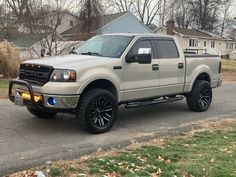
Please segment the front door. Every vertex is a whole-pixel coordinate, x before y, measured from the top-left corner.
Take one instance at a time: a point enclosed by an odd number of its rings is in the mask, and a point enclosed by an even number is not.
[[[130,50],[127,55],[131,55],[144,54],[151,53],[152,55],[152,62],[149,64],[129,63],[125,63],[124,66],[124,100],[133,100],[151,97],[155,97],[157,95],[159,83],[159,60],[155,59],[154,58],[154,52],[152,43],[153,42],[149,39],[142,38],[136,41],[136,42]]]

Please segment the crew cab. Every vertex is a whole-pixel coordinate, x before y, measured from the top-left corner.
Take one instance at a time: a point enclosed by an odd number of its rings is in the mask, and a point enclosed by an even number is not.
[[[125,108],[133,108],[155,104],[177,101],[186,98],[188,107],[193,111],[202,112],[208,110],[212,101],[212,89],[221,86],[221,61],[219,56],[208,55],[184,54],[178,41],[175,37],[166,35],[146,34],[107,34],[93,37],[76,49],[71,52],[71,54],[62,56],[60,55],[25,61],[20,66],[19,77],[9,82],[9,97],[11,101],[20,106],[26,106],[30,113],[37,117],[46,119],[54,117],[57,113],[64,112],[76,114],[79,125],[84,129],[92,133],[102,133],[108,131],[116,121],[118,112],[118,106],[125,104]],[[13,85],[17,85],[15,90]]]

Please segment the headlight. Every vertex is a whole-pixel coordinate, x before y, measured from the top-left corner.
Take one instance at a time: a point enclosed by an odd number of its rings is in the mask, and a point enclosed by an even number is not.
[[[50,80],[50,81],[57,82],[75,82],[76,80],[76,71],[72,70],[71,70],[55,69],[51,75]]]

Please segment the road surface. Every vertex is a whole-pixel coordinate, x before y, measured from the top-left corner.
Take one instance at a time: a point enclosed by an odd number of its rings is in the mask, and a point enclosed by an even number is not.
[[[214,97],[212,105],[208,112],[200,113],[196,113],[188,110],[185,100],[177,102],[132,109],[124,109],[122,106],[119,111],[119,117],[114,127],[108,133],[97,135],[92,135],[81,130],[76,124],[74,115],[66,114],[59,114],[56,119],[48,120],[41,120],[34,117],[24,108],[16,106],[7,100],[0,100],[0,176],[10,172],[13,172],[44,163],[49,160],[68,159],[72,159],[101,148],[106,149],[112,147],[119,147],[124,146],[135,140],[144,139],[151,136],[157,136],[164,132],[177,129],[184,132],[184,126],[191,125],[194,121],[203,120],[211,120],[229,118],[236,118],[236,83],[226,83],[220,88],[214,90]]]

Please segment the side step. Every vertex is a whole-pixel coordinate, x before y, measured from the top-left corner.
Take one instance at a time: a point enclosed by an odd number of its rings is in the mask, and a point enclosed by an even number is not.
[[[139,107],[152,105],[157,104],[172,102],[183,100],[186,97],[182,96],[178,96],[176,97],[163,97],[161,98],[148,101],[132,102],[125,105],[125,108],[135,108]]]

